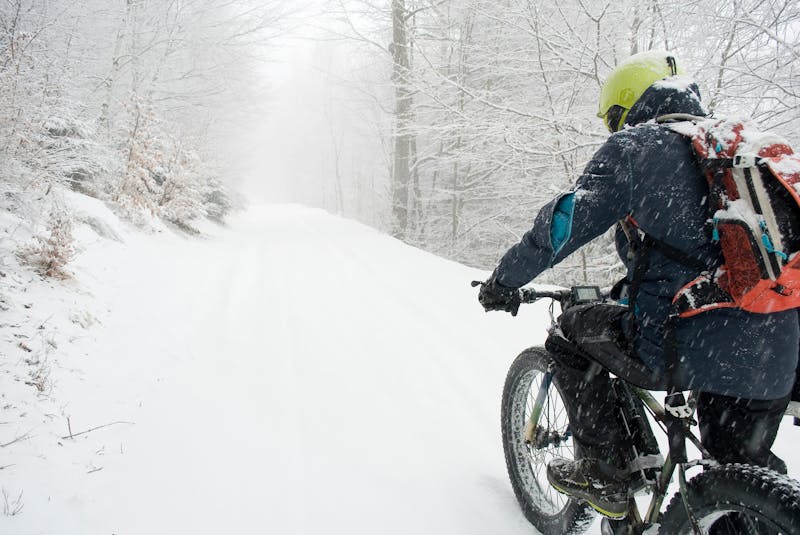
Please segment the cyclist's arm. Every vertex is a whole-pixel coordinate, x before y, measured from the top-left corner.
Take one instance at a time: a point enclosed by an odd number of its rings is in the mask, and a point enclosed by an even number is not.
[[[525,234],[520,242],[509,249],[500,262],[495,272],[495,278],[501,285],[514,288],[525,285],[545,270],[560,262],[576,250],[604,232],[631,212],[631,180],[626,146],[631,140],[626,134],[618,134],[611,137],[594,155],[570,192],[560,195],[542,208],[536,218],[533,228]]]

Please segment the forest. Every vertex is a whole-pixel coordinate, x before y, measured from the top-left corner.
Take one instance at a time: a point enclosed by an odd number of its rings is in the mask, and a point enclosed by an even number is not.
[[[256,101],[264,87],[255,67],[263,61],[264,45],[281,31],[280,23],[287,13],[286,6],[276,1],[160,0],[9,0],[0,5],[0,136],[2,208],[20,218],[39,242],[33,245],[19,244],[12,238],[3,253],[15,252],[50,274],[58,273],[71,256],[71,217],[58,192],[69,189],[105,201],[127,220],[144,229],[157,220],[194,234],[192,221],[201,218],[221,221],[232,205],[232,196],[226,183],[233,171],[231,157],[219,156],[219,146],[234,129],[246,128],[251,111],[239,103]]]
[[[528,229],[539,206],[571,185],[592,153],[608,135],[596,114],[598,92],[606,74],[629,54],[651,49],[674,50],[686,75],[696,79],[711,114],[745,116],[798,143],[799,107],[800,5],[790,0],[641,0],[534,2],[527,0],[332,0],[300,6],[277,0],[7,0],[0,8],[0,143],[4,209],[23,217],[41,242],[58,242],[68,249],[69,221],[58,200],[59,187],[99,198],[142,229],[158,220],[192,233],[198,217],[222,221],[234,204],[248,202],[247,191],[237,191],[238,175],[268,172],[246,168],[245,146],[237,141],[257,123],[269,123],[268,58],[283,34],[294,32],[312,43],[317,83],[325,88],[323,128],[331,130],[324,147],[310,147],[302,158],[325,158],[325,167],[311,180],[316,194],[289,198],[368,223],[411,245],[472,266],[490,268],[502,252]],[[620,268],[607,235],[562,264],[551,277],[565,282],[612,279]]]

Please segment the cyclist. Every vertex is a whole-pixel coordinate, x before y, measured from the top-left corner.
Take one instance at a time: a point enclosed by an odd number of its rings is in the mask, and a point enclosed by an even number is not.
[[[620,221],[633,217],[637,227],[660,242],[710,267],[722,264],[721,250],[706,230],[708,186],[692,152],[689,139],[653,121],[660,116],[676,113],[706,116],[696,83],[679,74],[679,65],[670,53],[656,51],[634,55],[615,68],[601,88],[599,112],[611,135],[590,160],[572,190],[555,198],[538,212],[533,228],[503,256],[490,278],[483,284],[478,298],[486,310],[504,310],[515,314],[520,302],[516,290],[616,224],[616,247],[627,268],[626,283],[636,282],[636,305],[588,307],[573,322],[571,337],[589,325],[613,324],[619,346],[655,373],[664,375],[664,327],[675,293],[700,273],[658,248],[651,251],[644,273],[634,273],[636,255],[632,253],[631,228]],[[798,315],[796,310],[772,314],[752,314],[736,309],[719,309],[678,321],[675,333],[680,361],[678,379],[680,389],[698,391],[698,413],[703,444],[719,462],[740,462],[766,466],[785,474],[786,465],[770,451],[792,390],[798,358]],[[625,434],[616,416],[615,401],[607,372],[591,373],[579,358],[573,365],[560,360],[553,374],[568,410],[574,439],[584,453],[579,461],[554,460],[548,467],[548,480],[558,491],[584,500],[610,518],[623,518],[627,510],[627,491],[620,440]]]

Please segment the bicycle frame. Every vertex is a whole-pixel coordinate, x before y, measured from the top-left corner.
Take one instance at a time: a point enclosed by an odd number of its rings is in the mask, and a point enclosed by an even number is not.
[[[661,507],[667,495],[668,487],[674,476],[677,467],[679,474],[679,487],[682,498],[686,503],[686,469],[701,464],[702,459],[676,465],[672,460],[668,451],[663,464],[659,469],[658,479],[653,483],[646,484],[652,489],[652,498],[644,518],[641,517],[635,503],[631,500],[631,514],[628,519],[637,534],[642,529],[657,522]],[[533,406],[529,420],[524,429],[524,436],[526,443],[533,445],[534,440],[541,415],[553,377],[552,371],[548,370],[543,378]],[[666,425],[667,415],[665,407],[648,391],[626,383],[631,393],[637,397],[649,410],[654,419],[658,422]],[[701,452],[704,459],[710,458],[708,453],[694,433],[687,431],[684,436]],[[689,514],[697,533],[697,524]]]

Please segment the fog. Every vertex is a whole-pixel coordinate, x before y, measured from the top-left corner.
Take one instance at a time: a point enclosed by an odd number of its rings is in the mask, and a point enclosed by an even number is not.
[[[374,60],[370,55],[359,61],[358,54],[363,52],[357,44],[342,36],[342,25],[333,14],[322,9],[321,2],[317,2],[296,15],[297,23],[287,34],[271,44],[270,61],[262,66],[260,72],[268,87],[259,121],[251,135],[246,133],[241,144],[247,148],[239,188],[246,201],[252,203],[300,203],[370,219],[358,206],[365,199],[358,199],[352,174],[362,172],[365,166],[371,167],[369,172],[378,173],[374,166],[379,165],[381,146],[373,133],[379,126],[365,120],[369,110],[360,109],[366,88],[359,85],[359,70]]]
[[[265,67],[263,75],[268,82],[270,90],[266,96],[267,102],[251,140],[245,135],[244,144],[250,152],[248,159],[249,168],[245,172],[240,190],[250,202],[301,202],[315,204],[322,204],[321,187],[328,181],[331,164],[329,154],[330,136],[324,116],[323,101],[326,84],[325,75],[314,66],[314,50],[317,45],[305,31],[301,35],[282,39],[272,55],[273,61]]]

